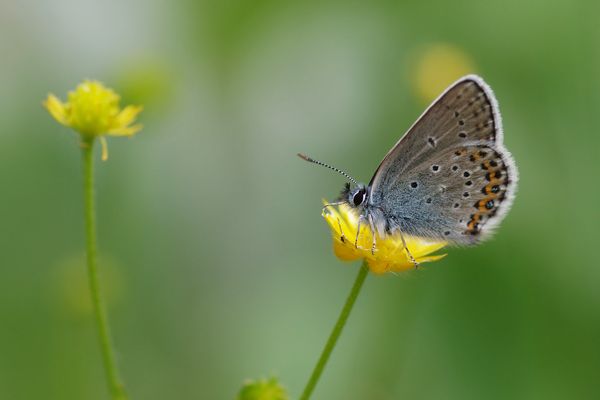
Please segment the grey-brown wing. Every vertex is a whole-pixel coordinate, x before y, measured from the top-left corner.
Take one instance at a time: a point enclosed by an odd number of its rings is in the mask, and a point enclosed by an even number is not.
[[[492,145],[502,142],[502,131],[501,120],[495,96],[487,84],[479,76],[470,75],[462,78],[453,84],[434,101],[407,132],[386,155],[371,180],[370,186],[375,192],[386,186],[390,185],[400,175],[420,164],[434,155],[459,145]]]
[[[408,234],[445,240],[459,244],[475,243],[486,237],[501,220],[510,206],[516,189],[517,171],[510,153],[504,148],[501,119],[496,99],[492,91],[480,77],[470,75],[458,80],[443,93],[430,106],[386,156],[371,180],[370,205],[381,209],[391,230],[399,229]]]
[[[381,209],[388,223],[388,228],[391,232],[398,230],[411,235],[445,240],[455,244],[473,244],[488,236],[510,208],[516,190],[517,172],[510,153],[502,147],[486,145],[467,145],[454,147],[438,153],[406,172],[383,190],[377,191],[373,196],[373,204]]]

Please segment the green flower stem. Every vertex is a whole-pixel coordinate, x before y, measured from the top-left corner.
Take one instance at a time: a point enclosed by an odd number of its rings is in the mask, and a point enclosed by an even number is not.
[[[369,270],[365,260],[362,265],[355,280],[354,284],[348,296],[344,306],[317,363],[305,388],[299,400],[308,400],[317,384],[331,354],[344,327],[358,295],[368,274]]]
[[[106,311],[101,294],[98,276],[96,234],[96,223],[94,199],[94,172],[93,159],[94,139],[82,139],[83,185],[86,242],[88,275],[94,314],[96,320],[106,378],[113,400],[126,400],[127,396],[116,365],[114,351],[111,340],[108,320]]]

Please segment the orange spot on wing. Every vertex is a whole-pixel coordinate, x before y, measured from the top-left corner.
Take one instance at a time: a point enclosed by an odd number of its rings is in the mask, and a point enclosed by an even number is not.
[[[481,214],[477,213],[475,213],[467,225],[467,231],[469,231],[471,233],[475,233],[478,229],[479,222],[481,218]]]

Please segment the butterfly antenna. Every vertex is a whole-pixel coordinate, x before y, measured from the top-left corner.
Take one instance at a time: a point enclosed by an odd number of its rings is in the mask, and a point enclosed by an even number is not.
[[[302,159],[309,162],[326,167],[341,174],[342,175],[358,186],[358,182],[348,174],[345,172],[337,168],[323,162],[314,159],[304,154],[300,153],[296,154]]]

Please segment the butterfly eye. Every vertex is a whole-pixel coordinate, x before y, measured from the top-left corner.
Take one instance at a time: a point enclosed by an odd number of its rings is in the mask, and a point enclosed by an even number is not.
[[[365,199],[366,195],[366,191],[363,189],[360,190],[354,194],[353,198],[353,202],[355,206],[358,206],[362,204]]]

